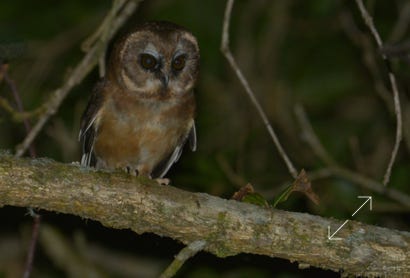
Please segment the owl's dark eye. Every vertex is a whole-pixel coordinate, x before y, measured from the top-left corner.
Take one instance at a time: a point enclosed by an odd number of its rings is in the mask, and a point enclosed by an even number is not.
[[[180,71],[185,67],[186,61],[186,56],[184,55],[180,55],[173,59],[172,64],[172,69],[176,71]]]
[[[144,53],[146,54],[140,54],[140,63],[143,68],[147,70],[154,70],[156,67],[158,63],[157,59],[152,55]]]

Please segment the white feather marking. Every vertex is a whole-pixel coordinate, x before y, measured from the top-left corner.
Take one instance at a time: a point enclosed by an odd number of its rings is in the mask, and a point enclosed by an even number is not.
[[[159,58],[159,56],[158,52],[156,48],[152,43],[148,43],[145,48],[143,52],[144,53],[145,53],[149,54],[153,56],[157,59]]]
[[[123,70],[121,76],[122,74],[123,81],[125,85],[129,90],[139,92],[143,92],[144,90],[140,88],[137,87],[135,83],[131,80],[125,72],[125,70]]]
[[[85,135],[90,128],[94,128],[95,135],[97,132],[100,120],[100,116],[102,112],[103,109],[100,109],[95,115],[84,130],[80,130],[79,137],[79,141]],[[81,165],[86,166],[90,166],[92,156],[94,145],[95,137],[94,140],[91,145],[91,148],[89,152],[83,154],[81,160]]]
[[[135,92],[144,93],[152,91],[156,91],[161,85],[160,80],[154,79],[155,80],[149,79],[147,78],[143,87],[139,87],[126,73],[124,69],[121,74],[122,76],[123,81],[126,87],[131,91]]]
[[[94,142],[93,141],[90,151],[88,153],[84,153],[82,156],[81,161],[81,165],[84,166],[90,166],[91,162],[92,155],[94,146]]]
[[[80,141],[82,136],[84,135],[93,124],[99,116],[100,112],[96,113],[95,115],[84,130],[82,128],[79,133],[78,140]]]
[[[160,173],[159,178],[163,178],[168,171],[174,163],[178,161],[179,157],[181,156],[182,150],[182,146],[178,145],[180,146],[177,146],[169,159],[162,172]]]
[[[189,142],[190,144],[191,149],[193,152],[196,151],[197,147],[197,143],[196,128],[195,123],[194,121],[190,132],[192,134],[188,135],[191,137],[189,139],[193,140]]]
[[[198,50],[198,44],[196,38],[191,34],[187,32],[185,32],[182,37],[187,40],[190,41]]]

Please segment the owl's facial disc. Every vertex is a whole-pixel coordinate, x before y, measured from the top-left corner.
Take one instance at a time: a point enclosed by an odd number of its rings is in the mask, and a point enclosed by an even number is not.
[[[191,92],[196,80],[199,66],[199,51],[197,43],[194,37],[189,33],[180,31],[176,32],[163,33],[149,30],[151,31],[139,31],[133,34],[125,40],[124,45],[118,54],[120,63],[123,65],[119,73],[119,79],[124,88],[137,94],[141,97],[159,97],[163,98],[183,96],[187,93]]]

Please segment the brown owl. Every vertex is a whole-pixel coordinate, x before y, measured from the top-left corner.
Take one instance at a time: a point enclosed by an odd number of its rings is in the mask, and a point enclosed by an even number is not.
[[[180,157],[184,145],[187,140],[193,152],[196,148],[196,135],[194,118],[195,110],[195,102],[193,90],[199,72],[199,49],[196,38],[184,28],[172,23],[159,21],[146,23],[139,26],[130,33],[115,43],[107,67],[107,74],[97,85],[82,117],[79,139],[81,140],[83,153],[81,163],[85,166],[93,166],[99,169],[125,169],[133,175],[142,175],[154,178],[162,178]]]

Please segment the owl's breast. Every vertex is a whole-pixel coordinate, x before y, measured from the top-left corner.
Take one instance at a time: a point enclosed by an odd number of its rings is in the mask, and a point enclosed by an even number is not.
[[[194,107],[189,109],[185,106],[192,106],[192,101],[179,103],[158,103],[154,105],[148,105],[138,102],[129,102],[125,105],[119,107],[118,103],[108,103],[103,107],[104,111],[100,119],[94,146],[94,149],[97,159],[103,160],[104,168],[112,168],[110,169],[129,167],[136,169],[143,174],[149,175],[152,171],[159,163],[170,155],[175,148],[187,135],[193,125]]]

